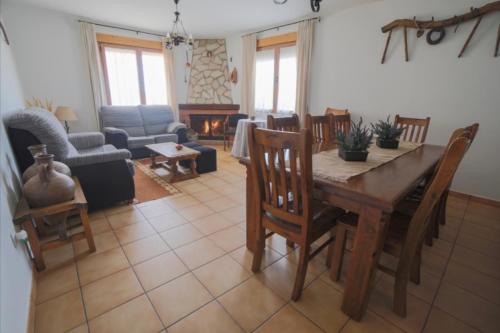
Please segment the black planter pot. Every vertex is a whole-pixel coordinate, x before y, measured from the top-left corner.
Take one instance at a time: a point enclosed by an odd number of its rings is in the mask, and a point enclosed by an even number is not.
[[[346,161],[356,161],[365,162],[367,158],[368,154],[368,151],[346,151],[342,149],[339,149],[338,152],[339,157]]]
[[[399,146],[399,140],[387,140],[377,139],[376,142],[377,146],[384,149],[397,149]]]

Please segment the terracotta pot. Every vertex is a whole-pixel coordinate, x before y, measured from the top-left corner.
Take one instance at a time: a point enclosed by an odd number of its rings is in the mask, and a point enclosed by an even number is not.
[[[23,187],[23,193],[29,205],[33,208],[44,207],[63,202],[68,201],[74,198],[75,188],[75,184],[72,178],[55,170],[53,162],[54,155],[48,154],[40,154],[35,157],[36,163],[39,163],[38,174],[27,181]]]
[[[35,160],[35,163],[26,169],[22,176],[23,183],[25,183],[34,176],[38,174],[39,170],[40,164],[38,164],[35,158],[38,155],[47,154],[46,144],[40,144],[38,145],[33,145],[28,147],[28,149],[32,155]],[[71,171],[69,167],[63,163],[57,161],[53,161],[53,166],[56,171],[71,177]]]

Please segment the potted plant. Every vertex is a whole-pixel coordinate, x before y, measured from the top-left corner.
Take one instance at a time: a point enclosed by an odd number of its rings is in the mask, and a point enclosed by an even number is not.
[[[341,132],[337,134],[337,138],[340,144],[338,152],[339,152],[339,157],[346,161],[366,161],[368,154],[367,150],[371,143],[373,135],[367,127],[363,125],[363,121],[361,117],[358,123],[352,123],[350,132],[347,134]]]
[[[381,120],[375,124],[372,123],[371,125],[373,133],[378,136],[376,142],[377,146],[381,148],[388,149],[397,149],[399,146],[399,138],[405,129],[404,127],[396,128],[390,121],[390,116],[388,116],[386,121]]]

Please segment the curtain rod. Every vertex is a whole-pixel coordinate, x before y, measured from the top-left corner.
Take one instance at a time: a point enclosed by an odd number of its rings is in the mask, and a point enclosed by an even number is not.
[[[123,27],[106,24],[97,23],[89,21],[79,19],[78,22],[80,22],[92,24],[97,26],[106,27],[110,28],[117,29],[134,32],[138,34],[140,34],[138,33],[150,35],[155,36],[162,37],[166,36],[161,34],[155,33],[147,32],[136,29],[126,28]]]
[[[289,26],[297,24],[303,22],[311,20],[318,20],[318,22],[321,22],[321,17],[312,17],[314,18],[310,18],[297,21],[289,23],[276,26],[258,31],[249,33],[242,35],[242,37],[249,36],[249,35],[258,34],[264,32],[273,30]]]

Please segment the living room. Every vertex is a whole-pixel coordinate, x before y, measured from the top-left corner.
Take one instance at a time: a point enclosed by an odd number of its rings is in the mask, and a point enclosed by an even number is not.
[[[500,328],[500,228],[500,159],[494,152],[499,141],[500,69],[500,2],[491,0],[402,1],[386,0],[118,1],[1,0],[1,146],[1,291],[0,332],[276,332],[375,332],[497,332]],[[391,231],[402,211],[409,225],[426,225],[413,250],[409,228],[400,236],[397,254],[387,252]],[[49,191],[46,170],[57,173],[59,187]],[[385,135],[396,137],[397,149],[387,149],[380,140]],[[349,162],[349,153],[362,153],[365,162]],[[325,220],[316,211],[317,203],[324,208]],[[353,139],[364,148],[354,149]]]

